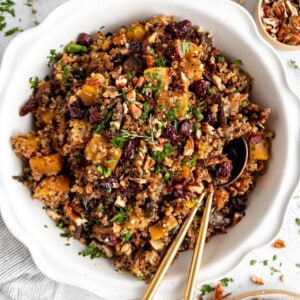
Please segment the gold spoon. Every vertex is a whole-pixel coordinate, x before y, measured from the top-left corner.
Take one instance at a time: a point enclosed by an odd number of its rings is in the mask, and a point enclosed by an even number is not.
[[[143,300],[151,300],[173,260],[186,234],[188,229],[191,224],[202,201],[206,193],[202,193],[197,203],[188,216],[181,227],[176,237],[168,249],[159,266],[152,280],[146,290],[142,299]],[[192,299],[201,263],[206,236],[214,192],[212,186],[206,202],[206,203],[200,226],[198,235],[192,260],[188,279],[186,289],[185,300],[189,300]],[[247,163],[248,157],[248,145],[244,138],[240,138],[230,142],[224,150],[224,152],[234,163],[232,175],[228,182],[221,185],[224,186],[231,184],[239,178],[243,172]],[[239,158],[241,160],[237,163]]]
[[[164,256],[152,280],[147,288],[145,293],[142,299],[145,300],[150,300],[153,296],[158,288],[164,276],[176,255],[177,252],[193,220],[199,207],[200,206],[205,195],[205,193],[202,193],[196,204],[192,209],[189,215],[184,222],[174,240]]]

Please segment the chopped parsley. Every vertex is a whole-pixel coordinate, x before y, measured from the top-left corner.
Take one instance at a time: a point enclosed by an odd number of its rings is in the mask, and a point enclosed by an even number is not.
[[[109,177],[112,171],[112,170],[101,165],[98,165],[97,167],[97,171],[105,177],[103,178],[105,178]]]
[[[288,59],[288,65],[292,68],[296,70],[300,70],[300,67],[295,60],[290,59],[289,61]]]
[[[106,116],[102,119],[101,120],[99,124],[97,126],[94,131],[94,133],[99,134],[101,134],[103,129],[104,129],[106,125],[111,119],[113,114],[112,115],[112,111],[109,111]]]
[[[220,280],[221,285],[224,287],[228,287],[229,282],[233,282],[234,281],[233,278],[224,278]]]
[[[156,59],[155,57],[155,62],[154,62],[156,67],[165,67],[166,65],[166,60],[163,58],[157,57]]]
[[[156,161],[161,161],[172,154],[173,152],[174,151],[172,146],[169,142],[164,145],[163,151],[156,151],[152,152],[151,157]]]
[[[29,80],[30,88],[34,90],[37,86],[39,81],[39,79],[36,75],[35,77],[30,77]]]
[[[274,255],[272,259],[273,261],[277,260],[278,256],[277,258],[277,255]]]
[[[93,241],[87,246],[87,248],[80,252],[79,251],[79,255],[86,256],[90,256],[91,259],[97,258],[104,257],[104,256],[103,252],[99,249],[97,244]]]
[[[9,0],[4,1],[2,0],[0,3],[0,13],[7,13],[14,17],[15,17],[15,12],[13,7],[15,3],[13,1]]]
[[[299,226],[300,226],[300,219],[298,218],[296,218],[295,221],[296,225]]]
[[[144,94],[148,91],[151,90],[153,94],[155,99],[156,99],[158,95],[163,89],[162,82],[162,78],[161,74],[157,73],[148,72],[147,75],[148,76],[156,80],[156,85],[149,84],[145,84],[141,90],[141,93]]]
[[[142,117],[140,118],[144,120],[148,118],[149,113],[151,109],[151,106],[149,102],[144,102],[142,107],[143,111],[141,116]]]
[[[239,66],[243,64],[242,62],[243,61],[239,59],[235,59],[234,61],[233,59],[233,64]]]
[[[154,56],[155,55],[155,51],[149,44],[146,48],[147,53],[150,55]]]
[[[99,211],[103,214],[104,214],[106,210],[105,206],[101,205],[99,208]]]
[[[70,65],[66,65],[62,64],[63,69],[62,70],[62,81],[65,86],[69,87],[73,86],[74,81],[72,77],[72,67]]]
[[[2,31],[6,26],[6,24],[4,16],[0,15],[0,31]]]
[[[202,286],[200,290],[202,296],[207,294],[208,293],[212,292],[213,290],[214,292],[214,287],[210,286],[212,285],[205,284],[203,285]]]
[[[70,237],[70,233],[62,233],[61,232],[60,237],[66,238],[69,238]]]
[[[251,266],[256,264],[256,260],[251,260],[250,263]]]
[[[118,224],[123,224],[128,220],[130,215],[129,214],[128,209],[124,208],[120,208],[119,212],[113,216],[113,217],[110,221],[115,223]]]
[[[82,45],[70,43],[65,46],[65,51],[70,54],[77,54],[84,53],[88,52],[88,48],[87,47]]]
[[[213,88],[209,88],[211,89],[208,89],[208,93],[211,95],[215,94],[215,90]]]
[[[132,233],[129,232],[125,229],[121,231],[122,238],[122,242],[125,243],[131,241],[133,236]]]
[[[122,148],[124,144],[127,140],[128,139],[122,136],[115,136],[117,137],[113,137],[110,141],[110,143],[113,147],[118,148]]]
[[[176,118],[177,113],[179,109],[179,106],[177,106],[173,108],[167,112],[166,116],[167,120],[171,122],[175,120]]]
[[[296,263],[295,266],[299,268],[300,268],[300,263]]]
[[[268,260],[263,260],[263,265],[266,266],[268,265]]]
[[[56,225],[57,227],[62,228],[66,225],[65,224],[63,220],[59,220]]]
[[[181,161],[181,166],[185,166],[184,165],[188,167],[195,167],[197,162],[197,155],[193,155],[193,157],[191,158],[189,158],[185,156],[182,162]]]
[[[47,58],[49,59],[48,64],[49,67],[50,65],[50,64],[55,62],[59,60],[62,56],[60,52],[59,54],[55,49],[50,49],[50,54]]]
[[[224,62],[225,58],[222,56],[217,56],[217,62]]]
[[[201,121],[205,118],[204,117],[202,113],[195,107],[194,106],[191,110],[191,112],[193,116],[196,120],[200,122]]]
[[[17,26],[10,29],[11,30],[6,31],[4,35],[7,36],[9,36],[21,31],[21,29]]]

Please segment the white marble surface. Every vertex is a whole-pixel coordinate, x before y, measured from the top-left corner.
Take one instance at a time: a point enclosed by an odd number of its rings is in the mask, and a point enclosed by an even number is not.
[[[300,219],[300,191],[299,186],[291,199],[282,228],[276,237],[285,241],[286,247],[282,249],[273,248],[271,243],[259,249],[254,250],[245,257],[236,268],[223,276],[234,279],[225,288],[225,293],[239,294],[240,293],[260,289],[281,289],[288,290],[300,293],[300,226],[296,224],[296,219]],[[17,33],[12,36],[4,37],[4,31],[16,26],[24,30],[35,26],[36,17],[41,23],[54,8],[67,1],[61,0],[53,0],[49,1],[43,0],[15,0],[15,18],[5,14],[7,26],[0,34],[0,58],[2,56],[6,46],[9,42]],[[288,64],[288,61],[293,60],[300,66],[300,51],[295,51],[283,52],[277,51],[279,57],[284,67],[288,82],[296,95],[300,95],[300,70],[291,68]],[[79,299],[96,300],[100,298],[80,289],[62,284],[58,284],[53,300],[59,300]],[[256,2],[253,0],[243,0],[243,5],[253,16]],[[252,276],[258,276],[262,278],[264,282],[263,286],[255,285],[251,279]],[[32,14],[32,7],[26,5],[26,2],[33,3],[37,12],[36,15]],[[209,284],[213,286],[216,282],[210,282]],[[24,299],[21,294],[19,299]],[[0,241],[2,244],[6,241]],[[253,261],[252,265],[249,261]]]

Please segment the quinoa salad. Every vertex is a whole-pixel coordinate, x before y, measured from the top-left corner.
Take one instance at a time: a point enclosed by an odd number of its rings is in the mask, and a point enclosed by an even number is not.
[[[239,58],[229,61],[220,50],[214,47],[212,34],[194,25],[188,20],[177,20],[172,16],[156,16],[150,19],[123,26],[112,33],[101,30],[93,34],[80,33],[76,39],[67,44],[61,52],[50,50],[48,75],[45,79],[31,78],[30,82],[33,92],[19,111],[20,116],[32,115],[35,129],[26,133],[20,133],[10,139],[17,156],[22,159],[24,166],[17,179],[30,189],[33,198],[42,201],[48,215],[63,231],[62,236],[78,240],[87,247],[79,254],[93,258],[103,257],[114,259],[114,269],[128,271],[139,279],[148,281],[155,272],[164,254],[190,211],[196,204],[201,193],[214,186],[214,198],[206,240],[217,233],[226,233],[229,227],[238,223],[245,214],[249,192],[254,188],[257,176],[263,172],[270,157],[272,133],[264,127],[271,111],[252,102],[251,93],[252,78],[242,68],[242,62]],[[237,181],[226,185],[232,176],[233,160],[223,152],[228,142],[241,137],[248,143],[249,153],[246,167]],[[202,204],[181,246],[180,251],[192,249],[195,243],[204,205]]]

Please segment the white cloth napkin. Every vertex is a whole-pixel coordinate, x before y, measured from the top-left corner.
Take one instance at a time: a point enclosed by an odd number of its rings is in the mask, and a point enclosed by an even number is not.
[[[4,224],[2,217],[0,216],[0,295],[0,300],[6,300],[10,299],[15,300],[47,300],[54,299],[58,285],[59,284],[42,275],[33,262],[30,254],[26,247],[13,237]]]

